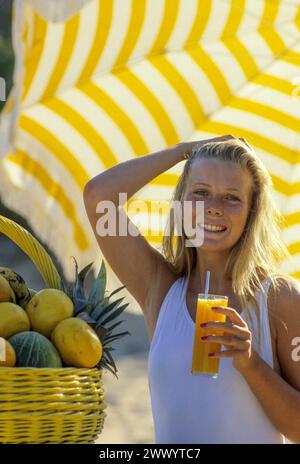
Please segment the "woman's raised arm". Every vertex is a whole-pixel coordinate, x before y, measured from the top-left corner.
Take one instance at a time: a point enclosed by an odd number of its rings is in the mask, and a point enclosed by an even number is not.
[[[159,266],[166,266],[166,271],[169,271],[162,255],[150,245],[126,214],[122,207],[120,216],[123,220],[123,227],[126,226],[125,230],[129,230],[135,234],[119,235],[119,219],[116,220],[116,235],[103,235],[99,229],[99,220],[108,211],[100,208],[97,204],[103,201],[110,201],[117,208],[119,204],[119,193],[127,193],[126,202],[139,190],[153,179],[176,164],[184,159],[184,154],[192,145],[188,143],[180,143],[158,152],[123,162],[111,168],[91,179],[84,188],[84,202],[88,217],[100,248],[105,258],[115,273],[123,284],[138,302],[144,312],[148,292],[154,279]]]

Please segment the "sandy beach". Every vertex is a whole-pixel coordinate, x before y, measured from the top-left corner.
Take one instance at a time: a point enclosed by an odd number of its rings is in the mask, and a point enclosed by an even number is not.
[[[104,373],[103,377],[107,407],[106,410],[107,413],[102,434],[98,437],[97,444],[149,444],[154,443],[153,426],[150,405],[150,400],[147,379],[147,356],[143,355],[130,355],[116,361],[119,372],[119,377],[118,381],[111,373]]]

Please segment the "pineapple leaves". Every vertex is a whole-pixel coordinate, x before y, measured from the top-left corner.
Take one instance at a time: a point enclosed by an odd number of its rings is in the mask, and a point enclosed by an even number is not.
[[[110,316],[100,323],[103,325],[104,325],[109,322],[113,320],[119,316],[126,308],[129,304],[130,303],[126,303],[119,308],[114,311]]]
[[[118,349],[110,347],[105,347],[106,351],[108,349],[111,351],[115,351]]]
[[[103,343],[104,340],[106,335],[107,335],[107,331],[108,332],[106,328],[101,325],[97,325],[95,329],[95,330],[97,334],[97,335],[102,343]]]
[[[106,300],[104,305],[104,301],[99,303],[92,312],[91,316],[99,322],[103,316],[107,315],[107,313],[111,311],[116,307],[123,301],[124,297],[120,298],[121,299],[116,300],[108,305],[107,306],[108,299]]]
[[[118,323],[111,325],[113,326],[107,327],[107,332],[108,334],[112,332],[112,330],[122,323],[123,322],[125,322],[125,320],[124,320],[117,322]]]
[[[61,282],[62,290],[63,292],[69,295],[68,290],[68,286],[64,278],[61,278]]]
[[[88,301],[91,305],[93,308],[97,306],[100,301],[101,303],[104,298],[106,285],[107,276],[106,275],[106,269],[105,264],[103,259],[101,265],[101,266],[97,277],[93,285],[89,295],[88,297]]]
[[[72,293],[72,298],[74,305],[74,315],[77,316],[82,311],[88,312],[88,308],[86,299],[84,291],[84,281],[87,275],[90,271],[93,264],[93,262],[85,267],[78,273],[78,265],[76,259],[73,257],[75,264],[75,278],[76,278]]]
[[[86,277],[90,271],[93,264],[93,262],[89,264],[85,267],[79,272],[78,277],[82,282],[83,284]]]
[[[126,286],[122,286],[118,288],[111,293],[109,297],[110,298],[115,294],[121,290],[125,288],[126,288]]]
[[[75,258],[73,257],[75,265],[75,283],[69,286],[63,281],[63,288],[69,293],[67,293],[72,300],[74,305],[74,316],[84,321],[92,327],[100,341],[102,345],[103,351],[101,359],[96,367],[109,370],[118,379],[117,373],[117,368],[111,353],[116,350],[110,346],[111,343],[126,335],[131,335],[129,331],[117,333],[112,332],[125,320],[117,321],[114,320],[129,306],[129,303],[124,303],[124,297],[119,298],[111,302],[111,297],[115,295],[127,286],[122,286],[114,290],[111,294],[106,290],[107,276],[105,264],[103,260],[97,277],[94,282],[88,297],[85,294],[84,284],[86,277],[91,270],[93,263],[88,264],[78,273],[78,264]],[[112,323],[108,326],[111,321]]]
[[[91,311],[91,315],[94,319],[98,321],[99,319],[99,315],[104,308],[109,304],[109,301],[107,297],[106,297],[101,301],[100,301],[95,305]]]
[[[77,316],[80,312],[84,311],[84,310],[86,306],[86,301],[80,298],[75,298],[77,299],[73,299],[74,303],[74,316]]]
[[[88,323],[94,330],[95,328],[95,327],[97,323],[94,319],[91,318],[87,312],[83,311],[76,316],[76,317],[81,319]]]
[[[108,358],[116,373],[118,370],[112,357],[110,353],[110,349],[106,349],[105,352],[105,354]]]
[[[103,345],[103,347],[108,343],[110,343],[115,340],[122,337],[122,336],[129,335],[133,335],[130,332],[126,331],[127,332],[117,333],[119,334],[114,334],[110,336],[105,338]]]
[[[109,360],[108,360],[103,357],[102,358],[100,362],[97,366],[99,369],[104,368],[108,370],[118,379],[118,377],[114,370],[111,368],[109,364]]]

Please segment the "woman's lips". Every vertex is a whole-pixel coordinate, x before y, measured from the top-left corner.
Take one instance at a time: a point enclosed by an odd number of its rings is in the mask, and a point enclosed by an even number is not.
[[[214,234],[220,234],[220,235],[227,231],[227,228],[226,228],[223,230],[219,231],[215,231],[207,229],[206,229],[202,226],[200,225],[202,224],[198,224],[198,225],[204,232]]]
[[[226,228],[228,227],[224,224],[218,224],[206,222],[204,222],[205,227],[206,226],[220,227],[228,229]],[[200,225],[203,224],[203,223],[199,223]]]

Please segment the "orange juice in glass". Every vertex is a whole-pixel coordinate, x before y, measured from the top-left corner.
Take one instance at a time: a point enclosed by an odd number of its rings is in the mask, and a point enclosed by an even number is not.
[[[225,332],[216,330],[210,330],[200,327],[201,324],[208,322],[226,322],[226,315],[212,311],[210,307],[219,306],[228,306],[228,296],[210,294],[206,295],[200,292],[197,296],[197,308],[195,326],[191,373],[194,374],[210,378],[217,378],[219,370],[219,358],[210,358],[208,353],[217,353],[221,351],[221,343],[203,342],[201,339],[202,336],[217,335],[222,336]]]

